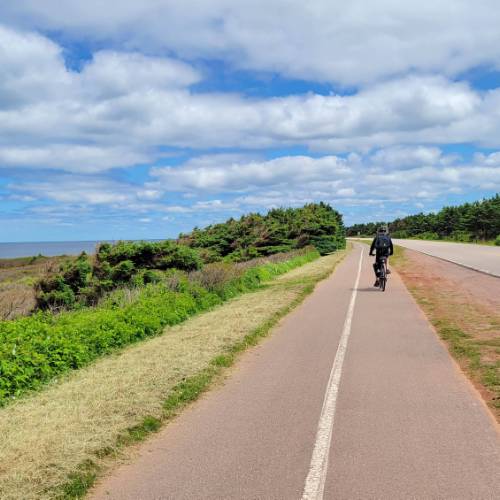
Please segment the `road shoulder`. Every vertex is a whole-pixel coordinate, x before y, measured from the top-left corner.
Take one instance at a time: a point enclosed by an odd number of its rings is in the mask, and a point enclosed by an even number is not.
[[[460,367],[479,391],[496,419],[500,423],[500,283],[498,279],[412,250],[399,248],[393,262],[405,284],[412,294]]]

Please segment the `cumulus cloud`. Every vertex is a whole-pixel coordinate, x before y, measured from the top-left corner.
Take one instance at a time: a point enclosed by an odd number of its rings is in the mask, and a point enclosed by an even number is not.
[[[105,40],[150,52],[171,51],[185,57],[203,57],[225,59],[237,67],[278,72],[285,75],[311,80],[333,81],[348,85],[358,85],[411,71],[444,73],[452,76],[479,65],[499,66],[500,58],[497,48],[500,44],[500,11],[496,0],[452,0],[439,2],[428,0],[412,3],[389,0],[353,0],[349,2],[281,0],[201,0],[194,4],[172,0],[121,0],[119,8],[96,0],[67,0],[63,2],[56,0],[18,0],[14,2],[3,2],[0,8],[0,17],[20,26],[61,30],[69,35],[90,37],[97,41]]]
[[[191,190],[198,190],[215,192],[228,191],[244,191],[264,186],[300,184],[345,176],[349,171],[345,161],[335,156],[329,156],[318,159],[304,156],[287,156],[268,161],[232,162],[224,162],[220,160],[215,164],[204,157],[192,159],[181,167],[153,167],[150,174],[158,179],[157,186],[161,186],[166,190],[178,191]]]
[[[410,76],[381,83],[347,96],[310,94],[263,99],[251,99],[236,94],[198,93],[190,90],[190,85],[201,79],[201,74],[187,64],[167,58],[149,57],[135,53],[99,52],[77,72],[67,69],[61,55],[62,49],[43,36],[3,28],[0,32],[0,97],[0,144],[7,147],[4,158],[23,157],[19,164],[27,164],[30,149],[35,157],[51,157],[60,145],[69,144],[66,156],[70,156],[75,144],[81,145],[83,158],[73,164],[53,157],[47,164],[63,169],[89,171],[128,166],[145,158],[156,159],[162,146],[185,148],[262,148],[301,145],[322,151],[338,152],[355,150],[362,151],[392,144],[421,142],[480,141],[498,144],[499,94],[491,92],[483,96],[462,82],[453,82],[438,76]],[[93,154],[98,157],[92,166],[84,159]],[[16,46],[17,58],[9,56],[10,46]],[[116,155],[119,149],[127,154]]]
[[[190,191],[200,194],[231,193],[239,202],[250,205],[261,203],[267,206],[288,205],[297,199],[304,200],[322,199],[335,200],[340,203],[351,202],[359,203],[376,195],[379,200],[394,201],[408,201],[415,197],[429,199],[444,195],[451,190],[500,190],[500,153],[493,153],[487,156],[477,156],[473,162],[465,162],[457,155],[444,155],[440,149],[419,146],[412,148],[388,148],[366,156],[352,155],[344,158],[332,155],[317,158],[306,156],[290,156],[258,161],[254,159],[224,162],[224,158],[217,157],[215,162],[206,157],[191,160],[178,167],[154,167],[150,174],[157,180],[148,184],[158,190],[183,192]]]
[[[106,147],[65,144],[51,144],[43,147],[0,147],[0,167],[19,167],[64,170],[70,172],[95,173],[113,168],[118,165],[125,167],[148,162],[152,157],[137,150],[131,150],[124,147]]]

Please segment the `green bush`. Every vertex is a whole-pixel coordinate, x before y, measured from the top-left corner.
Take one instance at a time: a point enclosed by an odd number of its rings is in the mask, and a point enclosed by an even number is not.
[[[414,238],[424,240],[439,240],[439,234],[435,232],[422,232],[424,233],[420,233],[414,236]]]
[[[325,255],[334,252],[338,249],[338,240],[333,236],[326,235],[322,236],[313,238],[311,242],[321,255]]]
[[[496,246],[500,246],[500,234],[498,235],[497,236],[494,243],[495,243]]]
[[[472,239],[472,235],[469,232],[460,230],[456,230],[451,233],[449,237],[451,240],[459,242],[471,242],[473,238]]]
[[[167,269],[174,268],[187,271],[195,270],[201,268],[202,262],[200,257],[197,252],[187,246],[179,245],[174,245],[169,252],[158,260],[156,266],[159,269]]]
[[[114,282],[118,284],[122,283],[126,283],[130,282],[135,272],[135,267],[134,263],[130,260],[124,260],[112,268],[111,277]]]

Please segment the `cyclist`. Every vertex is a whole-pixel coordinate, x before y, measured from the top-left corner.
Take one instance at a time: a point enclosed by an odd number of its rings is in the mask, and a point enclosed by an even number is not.
[[[382,226],[377,230],[377,234],[373,240],[370,249],[370,255],[372,256],[375,249],[376,255],[375,263],[373,265],[374,271],[376,276],[376,280],[374,286],[378,288],[379,284],[380,269],[382,264],[383,258],[387,258],[389,255],[393,255],[393,244],[386,227]],[[389,274],[391,270],[387,269],[387,273]]]

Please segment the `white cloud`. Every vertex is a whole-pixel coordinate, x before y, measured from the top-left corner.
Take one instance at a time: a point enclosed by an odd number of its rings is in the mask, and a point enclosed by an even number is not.
[[[0,105],[0,145],[8,145],[8,155],[18,154],[41,156],[40,148],[49,151],[61,144],[78,144],[99,156],[94,166],[75,161],[74,166],[54,158],[49,163],[64,169],[90,171],[130,165],[136,162],[134,156],[153,158],[158,156],[158,145],[197,148],[220,148],[229,147],[260,148],[298,144],[324,151],[366,151],[371,148],[401,143],[471,141],[500,145],[497,131],[500,124],[500,93],[490,92],[483,97],[464,83],[452,82],[438,76],[411,76],[378,84],[350,96],[312,94],[264,99],[250,99],[235,95],[190,92],[188,86],[200,78],[200,74],[184,63],[132,53],[100,52],[79,73],[67,70],[61,56],[61,49],[44,37],[17,32],[3,28],[0,40],[0,66],[4,77],[0,82],[0,95],[9,96],[7,105]],[[19,61],[14,64],[8,54],[10,45],[17,46]],[[35,62],[40,56],[44,61],[40,70]],[[129,153],[122,155],[113,155],[120,149]],[[12,98],[13,88],[17,99]]]
[[[0,168],[7,167],[47,168],[64,170],[69,172],[94,173],[112,168],[118,165],[125,167],[147,162],[151,160],[151,156],[137,151],[127,149],[123,147],[105,147],[65,144],[53,144],[42,147],[0,147]]]
[[[202,0],[195,3],[172,0],[122,0],[119,7],[96,0],[67,0],[63,2],[56,0],[18,0],[14,2],[3,2],[0,8],[0,18],[30,28],[55,29],[74,37],[83,36],[99,41],[104,40],[144,51],[172,51],[182,56],[225,59],[237,67],[270,71],[305,79],[334,81],[350,85],[368,82],[411,71],[424,72],[438,72],[450,75],[481,65],[499,66],[500,58],[497,48],[500,44],[500,9],[496,0],[450,0],[446,1],[422,0],[418,3],[398,2],[391,0],[353,0],[349,2],[281,0]]]
[[[440,149],[420,146],[413,148],[380,150],[371,155],[361,157],[356,155],[345,158],[330,155],[317,158],[306,156],[291,156],[259,161],[254,159],[224,162],[219,158],[219,163],[212,162],[210,158],[193,159],[178,167],[156,167],[151,170],[151,175],[157,180],[148,186],[163,191],[194,192],[199,194],[216,193],[231,193],[232,198],[225,203],[237,200],[238,204],[272,206],[293,204],[299,201],[325,199],[343,203],[350,202],[360,204],[374,196],[380,201],[399,202],[410,202],[413,197],[430,199],[458,190],[500,190],[500,164],[488,160],[500,158],[499,153],[493,153],[486,157],[477,157],[473,163],[466,163],[459,157],[452,155],[444,155]],[[222,203],[214,199],[213,204]]]
[[[11,191],[21,196],[28,196],[33,200],[40,202],[50,201],[59,203],[63,206],[77,206],[92,210],[92,206],[127,207],[127,211],[134,211],[137,203],[148,206],[148,201],[143,198],[144,191],[143,187],[98,176],[53,173],[45,175],[43,179],[39,179],[15,182],[8,186]],[[59,206],[55,205],[39,205],[32,210],[53,211],[57,213]]]
[[[377,151],[371,158],[372,162],[383,167],[398,168],[412,167],[426,165],[432,165],[449,162],[449,158],[443,157],[442,152],[439,148],[435,147],[415,146],[417,147],[399,146],[395,146]]]
[[[217,165],[205,157],[191,159],[181,167],[155,167],[151,169],[151,175],[157,178],[158,182],[151,185],[170,191],[199,190],[216,192],[229,191],[246,191],[262,186],[300,184],[308,182],[321,181],[330,178],[344,177],[349,173],[349,169],[344,160],[334,156],[329,156],[318,159],[304,156],[289,156],[267,161],[233,162],[226,162],[220,161]]]
[[[178,61],[163,58],[147,57],[138,53],[120,53],[109,51],[101,51],[96,54],[91,62],[84,67],[80,76],[83,92],[95,93],[94,98],[107,99],[136,92],[146,92],[150,90],[178,88],[183,88],[200,81],[201,75],[191,67]]]

